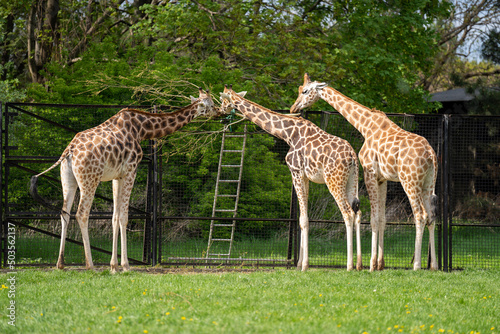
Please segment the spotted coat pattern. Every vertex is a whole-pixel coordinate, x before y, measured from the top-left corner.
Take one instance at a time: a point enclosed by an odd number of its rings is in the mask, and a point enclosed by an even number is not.
[[[126,241],[126,227],[128,220],[129,201],[135,178],[138,165],[142,158],[143,154],[140,142],[147,139],[159,138],[175,132],[199,115],[214,115],[217,111],[209,93],[200,89],[199,99],[192,98],[192,103],[184,108],[168,113],[153,113],[132,109],[123,109],[100,125],[76,134],[55,164],[45,171],[35,176],[34,179],[61,164],[61,179],[64,199],[61,217],[62,227],[61,242],[57,268],[64,268],[64,251],[69,215],[75,196],[78,187],[80,191],[80,199],[76,216],[81,230],[86,260],[86,266],[89,270],[93,268],[88,231],[88,219],[96,188],[100,182],[113,180],[113,188],[114,206],[112,222],[113,230],[113,245],[111,261],[111,271],[115,273],[118,269],[117,250],[119,229],[121,233],[121,265],[125,271],[129,270]]]
[[[365,141],[359,153],[359,158],[364,171],[364,178],[371,204],[372,251],[370,270],[382,270],[385,266],[383,254],[383,239],[386,222],[385,210],[387,187],[387,181],[393,181],[401,183],[409,199],[415,219],[416,231],[414,270],[421,268],[421,251],[424,226],[428,225],[430,237],[431,259],[430,269],[437,269],[434,241],[434,225],[436,200],[435,189],[438,168],[436,154],[425,138],[402,129],[393,122],[382,112],[375,109],[370,109],[345,96],[326,84],[311,80],[306,72],[304,79],[304,84],[299,87],[299,95],[290,112],[294,112],[309,107],[319,99],[325,100],[347,119],[363,136]]]
[[[279,114],[257,104],[242,97],[242,93],[235,93],[232,89],[226,87],[222,96],[221,112],[226,112],[232,108],[239,110],[243,115],[269,133],[287,142],[290,148],[286,157],[286,162],[290,170],[298,199],[300,212],[301,242],[298,264],[298,268],[304,271],[308,269],[309,264],[308,253],[308,238],[309,224],[307,212],[309,181],[326,185],[333,196],[343,216],[347,230],[348,249],[347,270],[353,269],[353,226],[356,225],[358,242],[357,257],[357,268],[361,269],[362,265],[359,238],[359,225],[361,214],[359,210],[358,189],[358,163],[356,153],[348,142],[324,131],[311,122],[302,118]]]

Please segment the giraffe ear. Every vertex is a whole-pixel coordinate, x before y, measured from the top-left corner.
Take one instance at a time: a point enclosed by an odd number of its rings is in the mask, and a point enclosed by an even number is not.
[[[192,96],[190,96],[191,103],[193,103],[197,101],[198,99]]]
[[[239,95],[238,96],[242,97],[242,98],[246,95],[247,91],[243,91],[235,94]]]
[[[312,88],[317,89],[322,89],[328,86],[328,85],[329,84],[325,83],[314,82],[312,86]]]

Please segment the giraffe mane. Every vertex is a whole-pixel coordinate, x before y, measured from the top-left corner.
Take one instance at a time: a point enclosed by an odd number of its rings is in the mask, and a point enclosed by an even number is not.
[[[372,108],[371,109],[358,102],[343,94],[337,90],[329,86],[327,87],[333,90],[337,93],[339,94],[349,101],[360,106],[365,109],[371,112],[381,114],[386,116],[386,114],[382,111],[375,108],[376,107]]]
[[[239,98],[260,109],[264,109],[265,111],[278,116],[281,117],[293,119],[298,119],[298,117],[297,116],[285,115],[274,111],[258,104],[257,103],[242,97],[238,96],[238,98]],[[237,95],[234,91],[235,95]]]
[[[197,101],[194,102],[188,105],[172,111],[171,112],[167,112],[153,113],[147,111],[131,108],[125,108],[120,111],[122,112],[132,112],[141,114],[146,115],[165,116],[169,115],[173,115],[181,112],[188,108],[192,107],[195,104],[199,102]]]

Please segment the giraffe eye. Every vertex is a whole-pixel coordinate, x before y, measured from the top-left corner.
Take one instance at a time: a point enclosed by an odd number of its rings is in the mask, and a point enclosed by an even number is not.
[[[309,90],[310,89],[305,89],[301,92],[304,94],[308,94]]]

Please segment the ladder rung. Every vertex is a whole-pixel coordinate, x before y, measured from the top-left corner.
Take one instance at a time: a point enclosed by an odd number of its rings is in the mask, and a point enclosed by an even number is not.
[[[212,241],[222,241],[229,242],[232,240],[230,239],[212,239]]]
[[[240,165],[221,165],[221,167],[226,167],[239,168],[242,166]]]
[[[219,182],[228,183],[236,183],[240,181],[238,180],[219,180]]]
[[[242,150],[224,150],[221,152],[236,153],[241,153],[244,151]]]
[[[215,212],[234,212],[237,210],[233,209],[215,209]]]
[[[223,254],[225,253],[208,253],[209,256],[230,256],[230,255],[229,253]]]
[[[217,197],[237,197],[237,195],[222,194],[218,194]]]
[[[244,135],[232,135],[226,134],[225,136],[229,138],[242,138],[246,136]]]
[[[233,224],[215,224],[212,226],[217,227],[232,227],[235,225]]]

